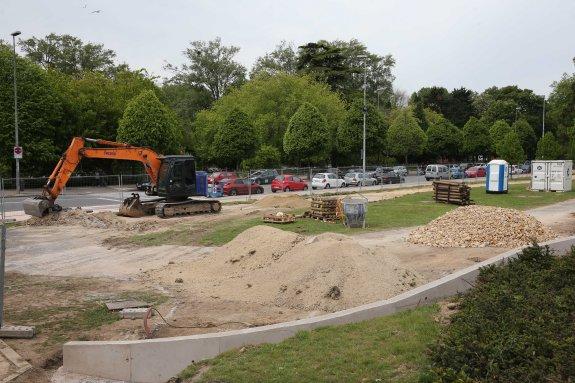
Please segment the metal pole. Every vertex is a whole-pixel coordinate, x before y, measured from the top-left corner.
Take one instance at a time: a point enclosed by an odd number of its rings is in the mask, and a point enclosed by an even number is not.
[[[18,118],[17,90],[17,76],[16,61],[15,40],[16,36],[20,34],[20,32],[15,32],[12,34],[13,40],[13,77],[14,99],[14,111],[15,133],[15,146],[19,146]],[[20,193],[20,169],[19,158],[16,158],[16,184],[17,192]]]
[[[252,186],[251,175],[251,170],[248,170],[248,180],[247,178],[248,184],[248,188],[249,192],[248,197],[248,201],[251,200],[251,193],[252,189],[251,184]]]
[[[0,329],[3,325],[3,318],[4,296],[4,283],[5,261],[6,239],[5,213],[4,206],[4,194],[3,179],[0,178],[0,203],[1,219],[0,226],[1,224],[0,233]]]
[[[362,150],[363,158],[363,170],[364,176],[365,178],[366,166],[366,116],[367,110],[366,101],[367,79],[367,63],[364,63],[364,90],[363,95],[364,97],[363,115],[363,152]]]
[[[545,132],[545,94],[543,97],[543,106],[542,123],[542,137],[544,136]]]

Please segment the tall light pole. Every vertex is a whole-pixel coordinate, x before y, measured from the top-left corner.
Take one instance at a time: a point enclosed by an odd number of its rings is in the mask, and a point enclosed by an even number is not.
[[[386,89],[384,88],[379,88],[376,90],[377,94],[377,102],[378,112],[380,109],[380,92]]]
[[[544,136],[545,132],[545,103],[546,105],[545,95],[543,95],[543,104],[542,121],[542,137]],[[574,61],[575,63],[575,58]]]
[[[358,55],[357,58],[364,59],[363,63],[364,65],[364,73],[363,96],[363,135],[362,156],[362,170],[365,178],[366,168],[366,122],[367,106],[366,102],[367,80],[367,55]]]
[[[13,70],[14,104],[14,113],[15,135],[15,147],[19,147],[18,115],[17,90],[17,79],[16,58],[15,41],[16,37],[22,33],[20,31],[16,31],[10,34],[13,38]],[[17,157],[15,158],[16,164],[16,189],[19,193],[20,189],[20,167],[19,160],[21,160]]]

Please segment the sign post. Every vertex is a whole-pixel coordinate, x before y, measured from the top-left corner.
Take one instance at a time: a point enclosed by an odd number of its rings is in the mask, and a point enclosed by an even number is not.
[[[14,146],[13,149],[13,155],[15,159],[22,159],[23,157],[23,150],[21,146]]]

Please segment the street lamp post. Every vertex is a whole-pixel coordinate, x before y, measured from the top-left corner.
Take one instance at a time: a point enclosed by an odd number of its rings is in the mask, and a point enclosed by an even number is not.
[[[545,99],[545,95],[543,95],[543,104],[542,121],[542,137],[544,136],[545,132],[545,105],[546,101]],[[574,60],[575,62],[575,59]]]
[[[367,80],[367,55],[358,55],[357,57],[364,60],[363,65],[364,63],[364,73],[363,96],[363,134],[362,157],[362,169],[364,178],[365,180],[366,166],[366,122],[367,106],[366,102]]]
[[[20,31],[16,31],[10,34],[13,38],[13,77],[14,99],[14,113],[15,135],[15,146],[18,147],[19,145],[18,116],[17,90],[17,79],[16,58],[15,41],[16,37],[22,33]],[[19,158],[15,158],[16,164],[16,189],[19,193],[20,189],[20,169]]]

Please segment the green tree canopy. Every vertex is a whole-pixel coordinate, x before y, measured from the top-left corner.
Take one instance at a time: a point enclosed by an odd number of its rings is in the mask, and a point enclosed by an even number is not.
[[[59,71],[66,74],[76,74],[86,71],[96,71],[110,73],[114,67],[114,59],[116,55],[114,51],[104,48],[102,44],[84,43],[78,38],[67,34],[61,35],[52,33],[42,38],[31,37],[33,38],[20,41],[19,45],[28,58],[44,67],[46,69],[51,69]]]
[[[388,130],[387,137],[387,144],[390,152],[394,155],[403,158],[406,164],[409,156],[416,156],[422,154],[426,146],[427,137],[425,133],[419,126],[411,111],[407,107],[398,111]]]
[[[314,165],[323,164],[328,161],[332,142],[330,131],[327,122],[325,118],[316,107],[309,103],[303,103],[294,114],[290,120],[284,136],[283,147],[286,154],[296,163],[308,165]]]
[[[521,118],[515,122],[512,126],[512,130],[516,132],[519,138],[524,152],[528,158],[533,158],[535,154],[537,142],[537,138],[533,129],[527,120]]]
[[[250,72],[250,77],[252,78],[257,75],[263,73],[273,75],[282,72],[291,74],[295,74],[297,69],[297,57],[296,52],[291,43],[287,43],[286,41],[282,41],[273,51],[257,58],[251,71]]]
[[[273,146],[264,144],[258,149],[253,158],[242,161],[242,168],[247,170],[248,169],[252,169],[277,168],[281,166],[281,154],[279,150]]]
[[[118,128],[117,133],[117,140],[120,142],[125,142],[135,146],[140,146],[149,147],[163,154],[177,154],[182,150],[181,146],[182,134],[175,115],[165,106],[161,102],[153,91],[148,90],[142,92],[128,103]]]
[[[490,144],[491,140],[488,126],[476,117],[471,117],[464,126],[463,131],[463,151],[474,158],[476,158],[481,155],[484,156],[489,153],[491,146]]]
[[[234,46],[226,46],[222,45],[221,38],[217,37],[216,39],[207,42],[203,41],[194,41],[190,43],[190,47],[186,49],[184,53],[189,62],[179,67],[169,64],[165,67],[176,74],[169,80],[173,83],[178,83],[203,88],[209,91],[214,101],[223,96],[230,87],[242,84],[245,80],[246,68],[234,59],[241,48]]]
[[[433,155],[442,158],[456,158],[462,150],[463,134],[457,127],[441,115],[438,114],[432,118],[428,118],[429,124],[430,124],[428,130],[426,131],[428,143],[428,150]]]
[[[523,149],[521,145],[521,140],[519,136],[515,131],[511,130],[503,139],[498,147],[497,155],[506,161],[510,164],[518,164],[522,163],[525,159],[525,155]]]
[[[571,126],[575,120],[575,73],[571,75],[564,74],[560,80],[552,84],[553,91],[551,93],[548,102],[548,117],[554,126],[558,127],[562,126],[567,127]]]
[[[235,107],[226,118],[223,124],[221,124],[215,133],[212,145],[212,161],[219,166],[227,168],[238,168],[242,160],[252,157],[257,147],[257,142],[254,128],[246,114]]]
[[[198,112],[194,127],[194,141],[195,153],[201,158],[205,159],[209,157],[209,149],[207,145],[212,141],[215,130],[223,122],[230,111],[236,107],[246,113],[256,130],[258,146],[265,143],[273,146],[280,150],[283,158],[283,140],[285,131],[290,119],[303,102],[308,102],[315,106],[324,117],[331,135],[331,139],[335,138],[337,129],[344,121],[346,114],[345,105],[338,95],[330,91],[326,84],[319,83],[307,76],[292,75],[285,73],[274,75],[257,76],[239,88],[233,90],[214,103],[211,109]]]
[[[555,138],[554,134],[552,132],[548,132],[538,141],[537,146],[536,159],[543,160],[559,160],[562,156],[562,149],[560,145]]]
[[[61,143],[56,140],[62,137],[61,124],[63,111],[61,102],[56,91],[47,77],[45,71],[28,59],[18,57],[16,61],[18,84],[18,100],[19,142],[24,152],[21,163],[21,175],[46,175],[50,173],[62,151],[62,146],[69,142]],[[0,43],[0,176],[11,177],[14,164],[12,150],[15,143],[13,76],[13,57],[11,49],[7,46]]]
[[[356,99],[349,107],[345,121],[337,130],[337,150],[339,154],[349,157],[352,162],[361,161],[361,150],[363,146],[363,99]],[[372,158],[375,160],[381,159],[384,153],[386,144],[385,136],[387,129],[387,123],[384,117],[373,104],[367,103],[366,126],[366,149],[368,158]]]
[[[511,127],[503,120],[497,120],[490,128],[489,130],[491,146],[492,153],[498,153],[498,148],[500,144],[506,135],[511,131]]]

